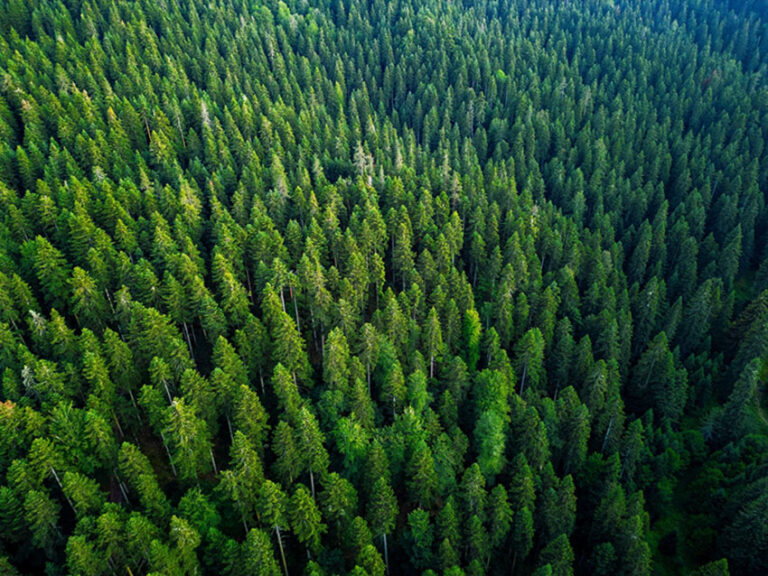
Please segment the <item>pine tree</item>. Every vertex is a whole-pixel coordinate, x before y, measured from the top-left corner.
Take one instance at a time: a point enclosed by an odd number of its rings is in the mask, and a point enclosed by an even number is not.
[[[434,536],[434,531],[429,517],[429,513],[419,507],[408,515],[408,523],[410,531],[410,540],[412,548],[412,552],[410,558],[413,564],[420,569],[424,569],[432,564],[432,547]]]
[[[537,391],[545,377],[543,365],[544,341],[541,332],[538,328],[531,328],[518,343],[516,349],[516,373],[519,374],[520,382],[520,396],[524,395],[526,384]]]
[[[387,542],[387,534],[391,533],[395,526],[395,522],[398,512],[398,507],[396,497],[390,486],[388,481],[384,478],[379,478],[372,486],[367,506],[367,516],[371,531],[374,538],[382,537],[385,563],[389,573],[389,564]]]
[[[552,540],[542,551],[539,556],[539,567],[550,566],[552,576],[568,576],[573,574],[574,553],[566,535],[562,534]]]
[[[276,457],[273,467],[278,477],[284,486],[288,486],[292,484],[300,472],[302,464],[301,455],[297,446],[295,430],[287,423],[281,420],[275,428],[271,445],[273,453]]]
[[[322,521],[321,514],[308,490],[302,484],[298,484],[295,489],[288,505],[288,515],[292,529],[298,540],[307,546],[308,550],[316,554],[319,553],[321,537],[326,531],[327,527]]]
[[[216,468],[206,422],[196,415],[194,407],[187,405],[183,399],[175,399],[166,412],[167,434],[172,450],[171,462],[177,469],[181,478],[185,480],[196,480],[200,474],[210,470],[209,464]]]
[[[729,440],[736,440],[749,429],[749,405],[754,402],[757,388],[758,376],[761,365],[760,361],[756,359],[751,362],[744,368],[729,397],[717,422],[716,432],[718,441],[723,443]]]
[[[260,529],[251,529],[243,545],[242,556],[244,570],[249,573],[254,573],[263,574],[266,576],[279,576],[280,570],[276,561],[268,535]]]
[[[416,446],[408,464],[408,475],[409,479],[407,484],[409,493],[414,502],[422,507],[429,508],[431,505],[436,495],[438,480],[435,470],[434,461],[431,450],[424,441],[420,441]]]
[[[263,484],[258,494],[257,506],[259,515],[264,525],[268,526],[270,530],[274,530],[280,552],[283,567],[285,576],[288,576],[288,572],[283,540],[282,530],[288,529],[288,518],[287,514],[288,500],[287,496],[281,491],[280,487],[267,479]]]
[[[312,498],[316,498],[315,483],[315,474],[326,475],[329,459],[328,454],[324,446],[325,438],[321,431],[317,420],[314,416],[306,407],[302,407],[300,414],[297,431],[297,447],[303,462],[303,467],[308,471],[310,480]]]
[[[440,324],[440,320],[434,307],[428,313],[427,322],[423,334],[423,345],[429,359],[430,371],[430,378],[434,378],[434,374],[435,362],[441,358],[443,349],[443,342]]]

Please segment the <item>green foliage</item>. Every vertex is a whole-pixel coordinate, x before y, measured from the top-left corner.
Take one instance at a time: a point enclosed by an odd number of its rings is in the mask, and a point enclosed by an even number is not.
[[[764,573],[767,452],[764,385],[768,377],[768,205],[766,12],[756,0],[553,1],[356,3],[352,2],[48,1],[0,1],[0,453],[0,573],[147,574],[537,574]]]

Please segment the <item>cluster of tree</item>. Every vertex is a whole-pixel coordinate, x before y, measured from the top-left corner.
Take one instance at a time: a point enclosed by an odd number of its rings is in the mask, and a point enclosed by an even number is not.
[[[443,574],[640,575],[697,571],[702,576],[768,572],[768,425],[760,406],[768,373],[768,100],[764,38],[768,21],[758,4],[710,0],[484,0],[476,1],[228,0],[0,0],[0,572],[62,574],[381,575],[404,573]]]

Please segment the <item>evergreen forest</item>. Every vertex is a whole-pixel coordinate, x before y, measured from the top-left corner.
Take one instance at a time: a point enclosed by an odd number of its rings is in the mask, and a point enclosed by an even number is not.
[[[759,0],[0,0],[0,574],[62,576],[507,576],[768,575],[768,8]]]

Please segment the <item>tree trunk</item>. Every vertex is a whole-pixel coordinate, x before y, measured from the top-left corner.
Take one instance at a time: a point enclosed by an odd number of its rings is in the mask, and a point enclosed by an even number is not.
[[[234,441],[232,428],[231,421],[229,414],[227,414],[226,417],[231,442],[233,442]]]
[[[242,509],[242,505],[240,505],[241,515],[241,517],[243,524],[246,536],[247,536],[249,530],[248,527],[246,519],[244,513]]]
[[[116,414],[114,412],[113,414],[113,418],[116,424],[118,430],[122,439],[126,436],[125,435],[118,419]]]
[[[247,266],[245,270],[246,275],[246,279],[248,287],[248,296],[251,303],[252,304],[254,303],[253,296],[253,291],[249,268],[248,270]]]
[[[643,389],[646,389],[652,374],[653,369],[657,358],[657,355],[655,354],[652,361],[647,375],[645,380],[643,384]]]
[[[279,526],[275,525],[275,529],[278,541],[282,562],[284,570],[285,576],[288,576],[288,572],[287,565],[285,557],[283,544]]]
[[[382,534],[383,540],[384,553],[386,570],[387,574],[389,574],[388,552],[387,543],[386,533]]]
[[[370,397],[371,393],[371,372],[370,363],[367,363],[366,367],[367,369],[367,386],[368,394]]]
[[[124,484],[118,475],[115,473],[114,475],[122,494],[123,498],[124,498],[126,503],[130,505],[130,501],[127,494],[127,491]]]
[[[296,294],[295,296],[294,292],[293,287],[289,287],[292,300],[293,300],[297,330],[301,334],[301,328],[298,310]]]
[[[191,355],[193,360],[194,360],[194,355],[193,348],[190,336],[188,327],[186,322],[183,322],[183,326],[187,343],[189,348],[190,354]]]
[[[612,416],[605,434],[604,439],[601,450],[601,453],[604,453],[606,446],[612,427],[614,420],[614,416]]]
[[[209,450],[214,473],[216,476],[218,473],[218,472],[212,448],[209,449]]]
[[[177,474],[170,451],[169,451],[165,437],[163,432],[161,430],[161,434],[162,442],[166,451],[172,470],[174,477],[178,476],[177,475]]]
[[[520,396],[522,396],[524,391],[525,379],[526,379],[527,371],[527,362],[524,366],[523,375],[522,374]]]
[[[316,500],[315,493],[315,486],[313,472],[311,468],[309,470],[310,479],[311,487],[312,498]]]
[[[50,466],[50,470],[52,473],[57,483],[64,494],[65,498],[69,504],[73,511],[77,512],[71,501],[64,491],[60,480],[53,466]]]
[[[134,396],[130,388],[127,389],[127,390],[133,406],[136,411],[137,417],[140,424],[143,424],[143,420],[142,420],[140,411],[138,407]]]

